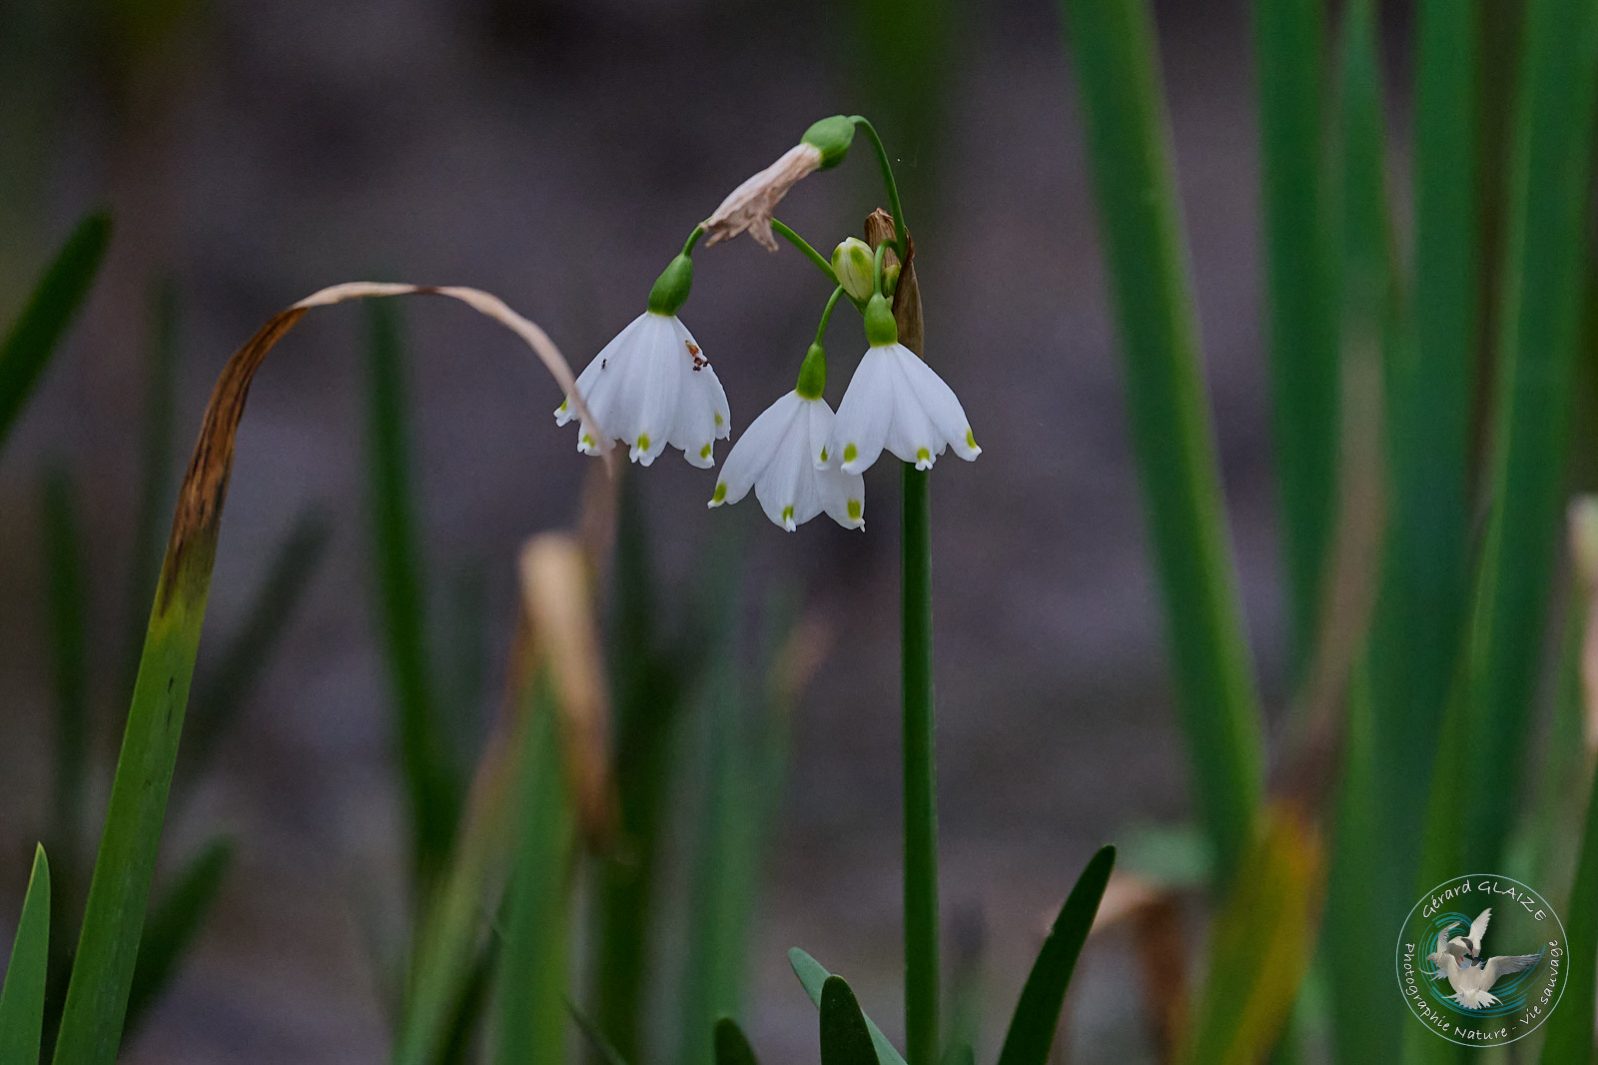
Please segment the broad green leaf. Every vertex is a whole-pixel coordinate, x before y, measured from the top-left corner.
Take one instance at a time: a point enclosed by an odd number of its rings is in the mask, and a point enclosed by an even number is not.
[[[796,976],[814,1005],[821,1007],[824,987],[831,974],[822,965],[802,949],[792,948],[788,953],[790,964]],[[904,1058],[869,1017],[863,1015],[872,1039],[879,1065],[905,1065]]]
[[[7,335],[0,342],[0,448],[19,415],[60,340],[79,309],[90,288],[111,236],[111,223],[107,214],[90,214],[79,223],[45,273]]]
[[[425,569],[417,543],[415,500],[411,497],[414,474],[410,454],[410,416],[405,387],[406,362],[398,309],[374,302],[368,306],[370,509],[380,626],[388,664],[394,705],[394,727],[410,817],[414,888],[421,896],[438,875],[449,852],[460,810],[462,789],[451,752],[455,749],[441,718],[441,705],[431,679],[434,657],[428,641]]]
[[[877,1055],[872,1034],[855,996],[846,981],[835,975],[824,980],[819,1010],[821,1065],[877,1065]]]
[[[714,1027],[714,1039],[715,1065],[758,1065],[757,1059],[750,1043],[738,1025],[731,1018],[720,1018]]]
[[[169,889],[152,907],[141,942],[127,1009],[127,1028],[132,1030],[166,989],[200,934],[215,905],[234,857],[234,841],[225,837],[211,840],[185,865]]]
[[[37,847],[3,987],[0,991],[0,1065],[37,1065],[40,1051],[47,970],[51,899],[49,866],[42,847]]]
[[[1148,0],[1062,0],[1088,134],[1088,148],[1126,373],[1131,429],[1152,546],[1162,586],[1167,627],[1196,803],[1217,858],[1218,878],[1225,883],[1234,872],[1251,837],[1262,788],[1264,754],[1262,725],[1238,596],[1190,283],[1174,183]]]
[[[1096,853],[1082,872],[1060,911],[1024,985],[998,1060],[999,1065],[1046,1065],[1075,963],[1089,934],[1115,862],[1115,847],[1105,846]]]

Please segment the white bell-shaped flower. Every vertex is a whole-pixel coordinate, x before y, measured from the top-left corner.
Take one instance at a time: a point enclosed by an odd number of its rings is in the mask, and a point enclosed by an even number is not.
[[[737,503],[753,488],[768,519],[790,532],[823,512],[848,529],[864,528],[864,477],[832,467],[820,468],[813,459],[832,433],[834,412],[822,397],[811,368],[821,349],[813,345],[796,389],[782,396],[757,417],[734,444],[725,461],[709,507]]]
[[[832,433],[814,455],[818,466],[836,462],[844,473],[859,474],[872,465],[884,449],[925,471],[948,448],[969,462],[981,453],[961,404],[951,389],[925,361],[897,341],[897,330],[886,300],[879,294],[867,303],[866,326],[870,347],[859,364],[839,406]]]
[[[674,313],[686,297],[691,265],[684,271],[678,264],[691,262],[682,255],[663,274],[651,295],[649,308],[610,341],[576,379],[577,390],[600,429],[585,420],[580,427],[578,450],[595,456],[602,451],[598,431],[627,445],[631,460],[649,466],[668,445],[681,449],[687,462],[704,469],[714,465],[713,443],[730,435],[730,416],[725,392],[698,343]],[[577,415],[569,397],[554,411],[557,424],[564,425]]]

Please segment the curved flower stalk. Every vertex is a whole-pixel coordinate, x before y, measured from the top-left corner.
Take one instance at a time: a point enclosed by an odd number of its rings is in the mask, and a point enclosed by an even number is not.
[[[434,294],[457,300],[505,325],[525,341],[561,387],[572,392],[576,384],[564,357],[543,330],[490,294],[475,289],[398,284],[354,283],[325,288],[273,316],[229,359],[214,388],[182,487],[141,658],[65,1001],[54,1058],[58,1065],[112,1065],[119,1045],[206,606],[235,441],[250,386],[265,357],[310,309],[363,298]],[[574,402],[584,419],[595,420],[579,395]]]
[[[646,311],[633,320],[592,359],[553,414],[559,426],[581,416],[578,451],[592,456],[608,453],[611,438],[628,445],[630,460],[649,467],[668,445],[681,449],[687,462],[702,469],[714,466],[714,442],[730,434],[730,412],[724,390],[702,349],[676,314],[690,292],[692,277],[691,247],[698,238],[698,230],[683,252],[670,263],[652,288]],[[583,415],[573,400],[583,401],[591,415]]]
[[[960,402],[951,389],[926,362],[898,341],[897,328],[885,297],[876,294],[866,308],[866,326],[870,346],[858,366],[839,407],[833,431],[815,454],[819,467],[836,462],[845,474],[858,474],[873,465],[884,449],[919,470],[929,470],[948,447],[965,460],[974,461],[981,452]]]
[[[820,345],[812,345],[796,388],[778,399],[751,424],[732,448],[708,506],[713,508],[741,501],[752,488],[769,520],[790,532],[823,512],[845,528],[864,529],[864,477],[813,461],[818,448],[824,448],[833,428],[834,412],[822,397],[815,367],[825,360]]]

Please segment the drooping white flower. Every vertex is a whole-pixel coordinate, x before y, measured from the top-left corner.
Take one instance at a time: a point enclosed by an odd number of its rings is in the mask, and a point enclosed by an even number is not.
[[[714,465],[713,443],[730,435],[730,417],[725,393],[715,373],[693,336],[677,317],[647,310],[611,340],[577,378],[577,390],[606,434],[628,445],[631,460],[648,467],[668,445],[682,449],[686,461],[700,468]],[[596,456],[601,449],[593,426],[585,421],[580,428],[578,450]],[[557,424],[563,425],[577,416],[569,399],[554,411]]]
[[[631,460],[649,466],[668,445],[681,449],[687,462],[700,468],[714,465],[713,444],[730,434],[730,414],[724,390],[703,351],[675,314],[688,297],[692,279],[692,259],[684,252],[670,263],[651,290],[647,310],[613,338],[576,379],[576,390],[607,437],[627,444]],[[603,451],[596,427],[585,419],[579,429],[578,451],[596,456]],[[564,425],[576,416],[575,405],[568,396],[554,412],[557,424]]]
[[[859,364],[839,406],[830,437],[814,456],[818,465],[836,462],[844,473],[861,473],[873,464],[884,449],[925,471],[948,448],[969,462],[981,453],[961,404],[951,389],[925,361],[897,341],[897,330],[885,299],[877,294],[868,304],[865,320],[870,347]]]
[[[810,398],[795,390],[781,397],[755,419],[732,446],[708,507],[739,502],[753,488],[768,519],[790,532],[824,511],[844,528],[863,529],[864,489],[863,477],[834,468],[819,468],[813,459],[828,438],[835,417],[831,408],[818,394]]]

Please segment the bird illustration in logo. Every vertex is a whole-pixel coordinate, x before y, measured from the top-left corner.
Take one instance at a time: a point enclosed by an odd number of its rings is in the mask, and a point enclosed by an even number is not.
[[[1467,935],[1450,937],[1450,933],[1465,926],[1461,923],[1455,923],[1439,933],[1435,951],[1427,957],[1437,967],[1433,979],[1447,979],[1454,992],[1449,998],[1468,1009],[1480,1009],[1497,1005],[1500,999],[1489,991],[1500,977],[1526,970],[1537,964],[1543,954],[1497,956],[1484,959],[1482,955],[1482,943],[1492,912],[1490,908],[1483,911],[1471,924]]]

